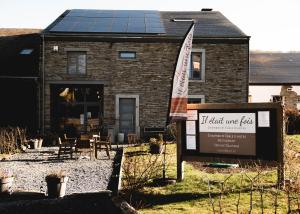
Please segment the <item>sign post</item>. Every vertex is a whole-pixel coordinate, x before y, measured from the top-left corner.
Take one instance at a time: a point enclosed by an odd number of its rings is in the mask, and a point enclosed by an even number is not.
[[[245,163],[249,164],[254,163],[262,165],[278,167],[278,183],[282,186],[284,179],[283,157],[282,112],[282,108],[281,104],[275,103],[246,103],[242,104],[189,104],[187,108],[188,110],[188,116],[187,121],[177,122],[177,177],[178,181],[183,180],[183,161],[187,161],[191,160],[196,161],[233,163]]]
[[[182,137],[182,133],[181,126],[182,128],[182,123],[181,121],[177,121],[176,123],[177,137],[176,135],[177,147],[177,181],[179,182],[183,180],[184,178],[184,163],[182,159],[182,140],[181,142]]]

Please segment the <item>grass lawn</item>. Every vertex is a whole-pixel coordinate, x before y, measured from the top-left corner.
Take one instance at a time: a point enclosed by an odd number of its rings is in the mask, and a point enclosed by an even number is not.
[[[140,213],[173,213],[199,213],[203,214],[208,213],[213,213],[213,202],[216,213],[220,213],[220,208],[223,213],[237,213],[237,203],[239,198],[239,213],[247,213],[250,208],[250,196],[252,191],[252,213],[262,213],[262,206],[264,213],[274,213],[275,209],[275,199],[277,198],[278,202],[277,213],[287,213],[289,203],[291,210],[298,210],[297,198],[299,199],[298,189],[293,189],[290,194],[291,202],[288,203],[287,191],[277,191],[276,184],[277,177],[276,168],[262,168],[254,167],[231,169],[219,169],[206,167],[202,164],[189,162],[185,164],[185,179],[181,182],[166,186],[157,186],[151,179],[141,188],[126,197],[132,204],[138,208]],[[125,148],[125,161],[123,166],[131,162],[131,170],[128,170],[127,174],[138,176],[140,171],[144,173],[143,168],[149,169],[156,164],[159,165],[163,162],[161,155],[157,159],[148,153],[148,145],[141,145],[143,146]],[[167,144],[167,177],[172,178],[176,178],[176,144]],[[293,142],[293,148],[296,152],[300,152],[300,135],[295,135],[286,137]],[[159,171],[156,176],[161,177],[162,173],[161,168],[157,167]],[[156,160],[155,164],[149,164],[150,160]],[[294,167],[299,168],[297,159]],[[132,167],[133,162],[140,162]],[[127,180],[123,179],[124,188]],[[222,184],[224,184],[222,192]],[[299,175],[297,179],[299,182]]]

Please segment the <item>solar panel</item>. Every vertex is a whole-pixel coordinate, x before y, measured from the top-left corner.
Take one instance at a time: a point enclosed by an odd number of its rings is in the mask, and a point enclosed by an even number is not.
[[[89,10],[73,9],[64,17],[50,29],[50,32],[75,32],[108,33],[112,32],[117,33],[144,33],[161,34],[165,33],[164,26],[158,11],[126,10],[121,10],[117,11],[111,10]]]

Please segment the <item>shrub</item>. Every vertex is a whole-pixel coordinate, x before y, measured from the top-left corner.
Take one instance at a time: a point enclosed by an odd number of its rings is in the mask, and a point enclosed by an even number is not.
[[[122,166],[123,176],[122,182],[123,190],[128,194],[130,194],[137,191],[142,188],[151,180],[161,175],[162,167],[162,163],[160,158],[156,155],[151,155],[147,154],[143,155],[131,155],[131,153],[136,154],[136,153],[140,153],[144,152],[140,150],[140,151],[126,153],[125,160]]]
[[[22,144],[23,146],[27,144],[26,139],[26,129],[24,129],[17,127],[16,128],[12,127],[9,127],[5,128],[0,128],[0,153],[3,154],[7,154],[14,153],[18,152],[21,148]]]
[[[284,113],[285,117],[285,121],[286,131],[287,134],[299,134],[300,132],[300,117],[299,112],[294,110],[288,109],[286,109]]]

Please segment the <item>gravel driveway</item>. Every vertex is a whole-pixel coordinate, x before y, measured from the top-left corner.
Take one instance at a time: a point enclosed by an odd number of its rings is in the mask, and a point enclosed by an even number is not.
[[[115,155],[115,151],[110,151],[111,159],[109,160],[104,151],[101,151],[99,159],[91,161],[88,156],[82,156],[78,159],[58,159],[57,156],[58,147],[46,147],[39,150],[28,150],[24,153],[16,154],[7,159],[0,162],[0,169],[11,169],[15,175],[14,190],[15,191],[45,192],[47,188],[46,187],[45,176],[49,173],[61,170],[65,170],[70,179],[67,183],[67,187],[66,194],[90,192],[96,192],[100,190],[106,190],[109,182],[113,167],[113,160]]]

